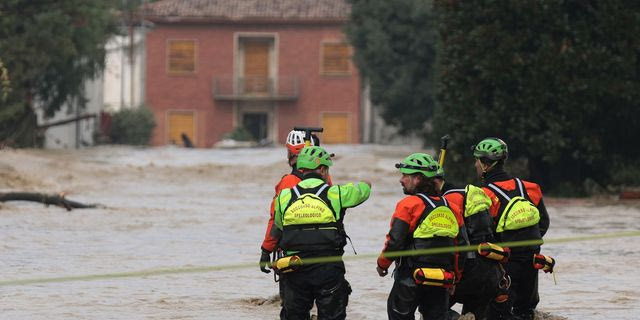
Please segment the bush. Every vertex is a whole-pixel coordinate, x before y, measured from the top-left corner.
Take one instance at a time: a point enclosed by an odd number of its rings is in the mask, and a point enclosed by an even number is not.
[[[237,141],[252,141],[255,139],[254,138],[250,132],[242,126],[238,126],[231,132],[224,135],[224,139],[229,139]]]
[[[8,71],[5,67],[1,59],[0,60],[0,101],[3,101],[2,102],[6,100],[8,95],[11,90],[11,84]]]
[[[112,114],[111,126],[109,132],[109,136],[112,143],[134,145],[148,145],[149,143],[152,132],[156,125],[153,113],[151,111],[148,107],[142,105],[136,108],[126,108]]]
[[[611,157],[611,161],[608,170],[611,177],[610,183],[617,186],[624,187],[636,187],[640,186],[640,160],[636,159],[625,159],[621,157]]]

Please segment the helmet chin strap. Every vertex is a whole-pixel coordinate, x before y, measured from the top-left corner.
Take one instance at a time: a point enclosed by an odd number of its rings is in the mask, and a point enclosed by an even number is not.
[[[288,163],[291,167],[295,167],[295,161],[292,165],[292,159],[298,155],[289,152],[288,155]]]
[[[494,161],[491,165],[485,168],[484,164],[482,164],[483,169],[481,179],[483,183],[486,179],[486,176],[487,172],[491,169],[496,165],[498,161]]]
[[[444,179],[440,179],[441,183],[438,184],[440,185],[436,187],[436,189],[439,195],[442,195],[442,190],[444,186],[445,182],[445,180]]]

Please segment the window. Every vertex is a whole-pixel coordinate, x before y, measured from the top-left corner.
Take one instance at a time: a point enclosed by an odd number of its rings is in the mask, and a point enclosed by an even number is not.
[[[194,73],[196,69],[196,45],[195,40],[168,40],[168,73]]]
[[[350,74],[350,46],[346,43],[329,43],[322,43],[321,62],[321,74],[328,75],[346,75]]]

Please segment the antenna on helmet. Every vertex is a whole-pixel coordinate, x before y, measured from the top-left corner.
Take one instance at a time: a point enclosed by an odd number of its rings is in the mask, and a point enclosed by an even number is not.
[[[319,127],[301,127],[295,126],[293,130],[299,131],[303,131],[305,132],[305,136],[304,138],[305,142],[305,146],[311,146],[312,134],[314,132],[322,133],[323,132],[323,128]]]
[[[442,168],[444,164],[444,161],[446,153],[448,142],[450,140],[450,136],[447,134],[440,138],[441,145],[440,146],[440,152],[438,160],[440,168],[441,167]]]

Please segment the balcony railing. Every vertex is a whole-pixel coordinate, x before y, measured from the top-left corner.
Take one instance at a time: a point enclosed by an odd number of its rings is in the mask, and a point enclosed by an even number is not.
[[[245,77],[219,76],[214,78],[212,91],[214,99],[219,100],[266,100],[279,101],[296,100],[298,97],[298,78],[294,76],[279,76],[277,79],[272,77]]]

